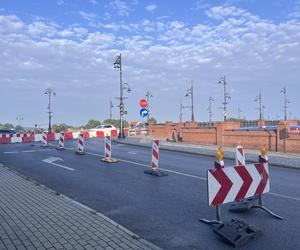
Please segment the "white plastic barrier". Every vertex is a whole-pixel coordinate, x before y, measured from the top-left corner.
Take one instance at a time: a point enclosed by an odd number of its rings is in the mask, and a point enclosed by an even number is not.
[[[34,141],[42,141],[42,134],[35,134]]]

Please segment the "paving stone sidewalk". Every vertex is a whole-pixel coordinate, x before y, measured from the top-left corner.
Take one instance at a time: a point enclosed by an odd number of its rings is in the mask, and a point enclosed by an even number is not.
[[[64,196],[57,194],[53,191],[8,169],[4,166],[0,166],[0,249],[106,249],[161,249],[148,242],[104,216]]]

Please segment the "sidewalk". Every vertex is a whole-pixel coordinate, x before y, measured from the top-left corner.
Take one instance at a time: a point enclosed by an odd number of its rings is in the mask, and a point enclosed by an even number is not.
[[[192,144],[177,142],[169,142],[164,139],[160,139],[160,148],[166,150],[196,154],[210,156],[214,156],[218,146],[214,145],[206,145]],[[273,165],[284,167],[296,168],[300,169],[300,155],[292,154],[288,154],[273,152],[269,152],[269,163]],[[152,147],[152,138],[148,137],[146,139],[143,137],[135,136],[133,137],[127,137],[124,139],[115,139],[112,141],[119,143],[142,146],[147,147]],[[260,152],[259,149],[255,150],[245,149],[246,161],[251,162],[257,162],[258,158]],[[225,159],[235,159],[234,148],[224,147],[223,148],[225,155]]]
[[[140,238],[136,235],[104,216],[62,195],[58,195],[53,191],[45,187],[27,179],[21,175],[17,174],[0,164],[0,249],[106,249],[161,249]]]

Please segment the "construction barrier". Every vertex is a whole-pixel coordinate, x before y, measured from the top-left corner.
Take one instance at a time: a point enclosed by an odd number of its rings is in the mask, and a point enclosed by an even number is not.
[[[153,175],[159,177],[163,176],[167,176],[167,174],[158,169],[159,153],[159,149],[160,141],[158,140],[153,140],[152,151],[152,157],[151,164],[150,168],[144,171],[144,173]]]
[[[240,145],[238,145],[235,149],[235,165],[238,166],[242,166],[240,165],[245,166],[246,164],[245,159],[245,155],[244,148]]]
[[[105,157],[101,160],[108,163],[114,163],[118,161],[116,159],[112,159],[111,156],[111,137],[110,135],[106,135],[104,138],[104,149]]]
[[[62,133],[61,131],[59,140],[58,144],[58,148],[56,149],[63,150],[64,148],[65,134],[63,131]]]
[[[55,141],[55,134],[53,133],[47,133],[47,141]]]
[[[29,143],[34,141],[34,134],[32,133],[25,133],[23,136],[23,142],[25,143]]]
[[[84,149],[84,138],[83,133],[79,133],[78,136],[78,142],[77,151],[76,149],[75,153],[81,155],[85,154]]]
[[[47,133],[48,132],[44,131],[42,137],[42,145],[40,146],[45,147],[49,146],[48,145],[48,140]]]
[[[222,223],[221,219],[220,206],[227,203],[234,202],[238,202],[244,199],[252,197],[258,200],[258,204],[253,204],[250,208],[259,208],[278,219],[282,219],[282,217],[272,212],[263,205],[262,196],[270,190],[268,162],[261,162],[253,164],[241,165],[242,161],[240,161],[238,166],[230,167],[208,169],[207,173],[208,201],[208,205],[216,208],[216,220],[201,219],[200,221],[210,224],[216,224],[220,225],[213,230],[227,241],[236,247],[242,245],[250,239],[254,238],[261,234],[261,230],[248,225],[244,222],[237,220],[233,220],[229,222]],[[266,159],[267,150],[261,150],[261,158]],[[238,151],[241,152],[239,147]],[[240,157],[239,160],[243,160]]]
[[[18,134],[13,134],[11,137],[11,143],[22,143],[23,141],[23,134],[17,133]]]
[[[65,133],[65,140],[69,140],[73,139],[73,132],[67,131],[63,132]]]
[[[11,139],[10,134],[0,134],[0,144],[7,144],[11,143]]]

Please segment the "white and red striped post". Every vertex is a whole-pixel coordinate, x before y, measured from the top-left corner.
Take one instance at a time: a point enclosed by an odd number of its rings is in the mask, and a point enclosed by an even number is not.
[[[154,141],[153,139],[152,150],[152,156],[150,169],[144,171],[144,173],[151,174],[157,176],[166,176],[167,174],[163,172],[158,169],[159,155],[159,153],[160,141],[155,139]]]
[[[84,138],[83,133],[79,133],[78,136],[78,145],[77,149],[76,154],[82,154],[80,155],[84,154]]]
[[[245,158],[245,153],[244,148],[240,145],[238,145],[235,149],[235,165],[238,166],[244,166],[246,165]]]
[[[111,156],[111,148],[112,150],[111,141],[111,137],[110,133],[106,133],[104,139],[104,150],[105,156],[102,160],[105,162],[110,163],[114,163],[118,161],[116,159],[112,159]]]
[[[40,146],[44,147],[47,147],[48,146],[47,133],[48,132],[44,131],[42,137],[42,145]]]
[[[60,150],[64,149],[64,146],[65,136],[64,132],[61,132],[60,135],[58,146],[57,150],[58,149],[60,149]]]

